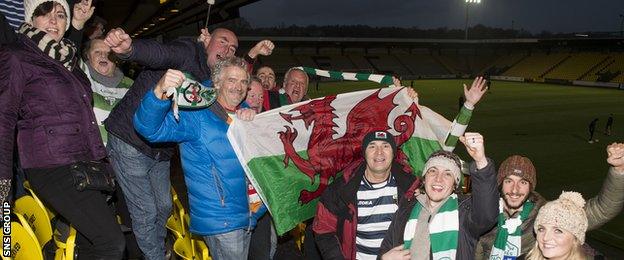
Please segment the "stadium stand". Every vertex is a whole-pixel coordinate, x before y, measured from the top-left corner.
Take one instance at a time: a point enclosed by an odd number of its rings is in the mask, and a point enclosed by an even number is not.
[[[534,52],[529,56],[519,62],[501,75],[507,76],[511,76],[522,77],[536,81],[543,81],[543,75],[562,62],[570,57],[570,55],[566,53],[551,53],[549,54],[541,52]]]
[[[604,54],[592,52],[586,53],[579,53],[571,54],[570,58],[566,60],[554,68],[548,73],[544,75],[544,78],[557,79],[571,80],[575,80],[579,79],[583,75],[588,72],[589,69],[603,62],[608,57],[607,54]]]

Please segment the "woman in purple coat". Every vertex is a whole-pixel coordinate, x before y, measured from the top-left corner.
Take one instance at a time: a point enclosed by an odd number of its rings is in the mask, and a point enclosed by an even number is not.
[[[124,238],[120,229],[107,205],[104,194],[96,190],[77,191],[70,168],[75,163],[104,160],[106,154],[92,107],[92,94],[88,79],[77,66],[78,57],[75,45],[62,37],[70,26],[70,11],[66,0],[25,0],[25,22],[19,29],[17,43],[0,48],[0,200],[5,201],[11,177],[13,148],[17,148],[19,160],[34,191],[52,208],[75,227],[79,233],[77,242],[81,259],[121,259],[125,246]]]

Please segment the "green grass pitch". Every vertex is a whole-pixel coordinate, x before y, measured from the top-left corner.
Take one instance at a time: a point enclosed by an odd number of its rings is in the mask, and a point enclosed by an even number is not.
[[[509,155],[518,154],[531,158],[535,165],[538,173],[537,191],[549,200],[556,198],[563,189],[581,192],[586,200],[596,195],[601,186],[608,169],[606,158],[606,146],[613,142],[624,142],[624,90],[526,83],[494,81],[491,90],[477,106],[467,131],[483,133],[486,143],[486,154],[498,163]],[[463,93],[462,84],[470,84],[472,80],[415,80],[414,87],[419,94],[419,103],[429,107],[452,121],[458,110],[458,97]],[[620,213],[616,218],[597,230],[590,232],[589,236],[608,244],[624,249],[624,214]],[[312,81],[309,92],[311,97],[316,97],[358,90],[381,87],[377,84],[368,82],[343,82],[319,83],[318,90]],[[594,139],[599,139],[598,143],[588,144],[588,126],[593,117],[599,119]],[[603,132],[609,112],[614,114],[614,123],[611,136],[605,136]],[[469,158],[461,143],[455,151],[465,160]],[[411,81],[403,81],[404,85],[409,86]]]

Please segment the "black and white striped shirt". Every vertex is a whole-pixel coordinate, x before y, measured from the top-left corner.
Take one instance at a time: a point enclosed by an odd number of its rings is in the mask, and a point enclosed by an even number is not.
[[[379,250],[384,237],[398,207],[398,202],[397,187],[395,178],[391,175],[386,182],[371,184],[364,177],[360,184],[357,194],[357,206],[358,214],[356,238],[356,259],[376,259]]]

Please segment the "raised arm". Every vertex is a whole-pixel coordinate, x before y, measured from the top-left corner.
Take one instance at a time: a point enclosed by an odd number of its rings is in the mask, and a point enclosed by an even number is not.
[[[192,42],[187,42],[175,41],[168,44],[163,44],[153,40],[143,39],[133,40],[122,28],[117,28],[110,31],[105,38],[105,42],[120,59],[134,61],[142,65],[155,69],[167,69],[172,68],[182,70],[187,67],[189,67],[188,62],[196,62],[194,55],[204,55],[206,54],[194,53],[195,47],[191,46]],[[192,52],[189,56],[189,51]]]
[[[134,116],[133,122],[136,131],[150,142],[181,142],[190,141],[198,138],[200,130],[196,129],[199,125],[192,114],[200,111],[181,111],[179,122],[174,119],[173,114],[170,110],[172,103],[165,95],[167,89],[176,87],[180,85],[184,79],[184,73],[174,70],[168,70],[160,79],[152,91],[148,91],[141,102]],[[143,82],[154,82],[152,74],[143,72],[135,82],[135,84]]]
[[[464,83],[464,95],[466,99],[463,106],[458,114],[453,121],[444,142],[444,146],[443,149],[447,151],[453,151],[460,136],[464,134],[472,115],[472,113],[477,103],[480,101],[487,90],[486,85],[486,80],[481,77],[477,77],[473,82],[469,89]]]
[[[491,229],[496,222],[498,211],[499,192],[496,186],[496,179],[495,166],[492,160],[487,158],[484,151],[484,139],[482,135],[478,133],[464,133],[466,134],[458,139],[466,146],[466,150],[474,160],[470,165],[471,178],[473,186],[471,198],[472,207],[468,219],[469,223],[468,227],[473,237],[478,237]]]
[[[607,147],[607,161],[611,166],[601,189],[598,195],[588,200],[585,209],[588,220],[588,230],[596,229],[612,219],[619,214],[622,210],[624,202],[624,143],[613,143]]]

